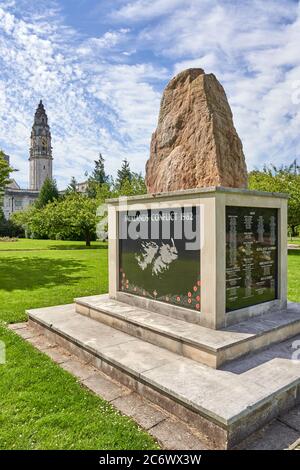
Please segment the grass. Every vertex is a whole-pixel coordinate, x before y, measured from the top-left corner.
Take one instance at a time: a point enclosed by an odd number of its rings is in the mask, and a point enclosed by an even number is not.
[[[71,242],[36,240],[20,240],[16,242],[0,242],[0,322],[0,338],[6,345],[7,363],[0,366],[0,449],[154,449],[158,446],[149,435],[137,427],[133,421],[121,415],[108,403],[81,387],[73,376],[63,370],[44,355],[6,328],[4,322],[19,322],[26,319],[25,309],[73,302],[74,297],[107,292],[107,245],[103,243],[95,243],[89,248],[85,248],[83,242]],[[289,250],[289,299],[300,302],[300,251]]]
[[[288,238],[288,244],[291,244],[300,245],[300,237],[295,237],[297,238]]]
[[[288,263],[288,300],[296,302],[300,302],[300,250],[291,249],[289,250]]]
[[[71,242],[32,240],[20,240],[16,242],[0,242],[0,338],[6,345],[6,364],[0,366],[0,449],[155,449],[157,445],[154,440],[131,420],[121,415],[108,403],[81,387],[74,377],[59,367],[44,355],[6,328],[5,323],[25,321],[25,309],[43,306],[70,303],[74,297],[107,292],[107,245],[103,243],[95,243],[87,249],[82,242]]]
[[[64,242],[36,240],[21,240],[17,242],[8,242],[0,243],[0,319],[9,322],[17,322],[26,320],[25,309],[69,303],[73,302],[74,297],[104,293],[108,291],[107,278],[107,243],[96,243],[89,248],[85,248],[83,242]]]
[[[7,251],[37,251],[44,250],[42,251],[55,250],[91,250],[100,249],[107,246],[102,242],[92,242],[92,247],[86,247],[84,241],[67,241],[45,240],[16,239],[16,241],[11,241],[0,242],[0,252]]]

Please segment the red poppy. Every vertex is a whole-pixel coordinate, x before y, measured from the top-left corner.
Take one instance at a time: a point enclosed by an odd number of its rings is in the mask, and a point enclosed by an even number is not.
[[[193,287],[194,292],[196,292],[198,289],[198,287],[196,286]]]
[[[190,292],[188,292],[188,297],[191,297],[192,295],[192,293]]]
[[[180,301],[180,296],[177,296],[176,299],[179,303]]]
[[[197,282],[198,287],[199,286],[201,285],[201,281],[199,279]]]
[[[193,301],[189,298],[188,301],[189,304]]]
[[[198,295],[197,294],[196,299],[199,303],[200,299],[200,296]]]
[[[200,303],[196,304],[196,309],[199,310],[200,308],[200,304],[198,304]]]

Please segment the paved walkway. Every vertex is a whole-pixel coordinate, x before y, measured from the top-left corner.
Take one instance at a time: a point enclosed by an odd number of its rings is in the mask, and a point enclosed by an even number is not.
[[[81,361],[64,349],[51,342],[44,336],[26,323],[9,325],[9,328],[24,339],[28,341],[39,350],[46,354],[63,368],[75,376],[80,384],[86,387],[112,404],[123,414],[133,418],[140,426],[148,431],[159,443],[162,448],[170,450],[204,450],[208,448],[206,443],[202,441],[196,429],[190,427],[178,419],[126,387],[115,381],[87,363]],[[239,449],[258,450],[300,449],[300,405],[275,420],[258,432],[251,436],[238,447]]]
[[[294,250],[292,249],[296,250],[300,249],[300,245],[290,244],[288,244],[288,249],[291,249]]]

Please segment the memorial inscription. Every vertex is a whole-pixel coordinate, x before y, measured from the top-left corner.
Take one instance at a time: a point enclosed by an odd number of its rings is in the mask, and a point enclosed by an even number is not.
[[[128,293],[199,311],[201,307],[200,288],[200,207],[185,207],[158,209],[148,209],[136,211],[119,211],[119,290]]]
[[[228,206],[226,210],[226,311],[228,312],[246,307],[273,300],[277,298],[278,270],[278,264],[277,260],[278,254],[278,220],[277,209],[267,208]]]

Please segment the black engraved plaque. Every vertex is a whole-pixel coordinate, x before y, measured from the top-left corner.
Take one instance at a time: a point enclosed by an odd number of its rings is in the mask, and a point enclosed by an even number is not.
[[[228,312],[246,307],[273,300],[277,298],[278,280],[278,209],[266,208],[227,206],[226,211],[226,311]]]
[[[201,306],[200,271],[200,207],[188,207],[168,208],[133,211],[119,211],[119,291],[140,296],[199,311]]]

